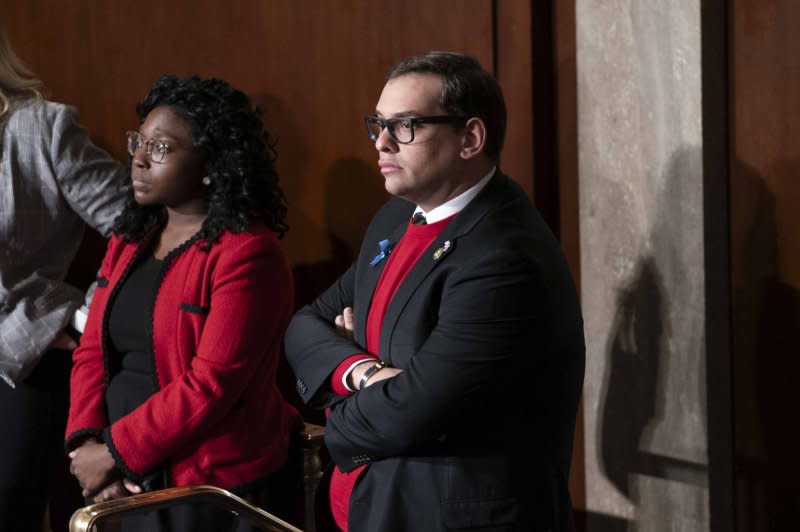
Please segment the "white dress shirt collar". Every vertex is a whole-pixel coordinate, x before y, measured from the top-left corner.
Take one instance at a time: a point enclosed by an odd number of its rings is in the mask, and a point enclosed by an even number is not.
[[[486,185],[492,177],[496,170],[496,166],[493,166],[486,176],[466,191],[429,211],[431,212],[426,212],[417,205],[414,213],[421,212],[424,216],[428,224],[435,223],[459,212],[470,202],[471,202]]]

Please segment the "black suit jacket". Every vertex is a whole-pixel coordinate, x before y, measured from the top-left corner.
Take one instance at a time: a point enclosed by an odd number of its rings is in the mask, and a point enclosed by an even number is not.
[[[402,236],[415,206],[401,199],[392,199],[378,212],[367,230],[358,259],[336,283],[294,317],[286,336],[286,351],[302,398],[312,406],[331,408],[327,421],[325,442],[335,463],[344,471],[369,463],[354,489],[350,503],[350,532],[417,530],[433,531],[457,529],[558,531],[571,529],[571,510],[567,484],[576,411],[583,377],[585,352],[582,320],[576,290],[557,241],[518,185],[498,172],[472,202],[451,222],[418,261],[396,293],[383,318],[380,340],[380,357],[405,372],[345,398],[332,394],[328,378],[346,356],[366,350],[365,327],[371,298],[386,261],[370,266],[382,239],[395,244]],[[340,337],[334,332],[333,319],[346,305],[355,307],[354,342]]]

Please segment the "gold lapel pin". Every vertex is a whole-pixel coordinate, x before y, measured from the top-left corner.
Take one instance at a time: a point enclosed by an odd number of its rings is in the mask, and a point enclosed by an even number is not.
[[[444,242],[443,246],[435,250],[433,254],[433,260],[437,261],[446,253],[451,249],[451,242],[448,240]]]

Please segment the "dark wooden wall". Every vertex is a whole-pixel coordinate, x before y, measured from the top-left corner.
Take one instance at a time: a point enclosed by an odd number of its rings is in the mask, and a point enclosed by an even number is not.
[[[556,232],[560,232],[557,183],[552,149],[556,145],[552,98],[555,93],[553,65],[545,62],[552,50],[552,30],[534,45],[533,22],[546,30],[552,23],[552,9],[544,3],[534,15],[530,2],[494,2],[490,0],[376,2],[363,0],[321,1],[250,0],[227,4],[209,0],[93,2],[82,0],[66,3],[50,0],[34,0],[23,2],[3,2],[2,18],[16,50],[48,85],[52,99],[76,105],[96,141],[122,160],[124,156],[123,132],[136,126],[134,106],[154,80],[163,73],[222,77],[251,95],[264,110],[267,127],[278,139],[278,167],[290,206],[289,222],[293,229],[285,244],[293,265],[304,267],[327,263],[356,250],[365,224],[385,198],[373,146],[365,138],[361,118],[375,107],[387,67],[406,55],[433,49],[453,49],[473,55],[498,76],[507,95],[510,118],[508,140],[501,164],[537,201]],[[545,75],[532,75],[534,54]],[[534,119],[541,130],[534,144]],[[534,169],[542,173],[542,179],[534,180]],[[533,83],[540,92],[534,100]]]
[[[358,245],[362,228],[384,197],[376,156],[364,133],[361,117],[374,110],[386,68],[401,57],[429,49],[458,49],[477,57],[488,68],[493,69],[494,50],[492,1],[484,0],[458,2],[464,15],[454,20],[440,4],[420,0],[399,2],[337,1],[244,1],[227,3],[207,0],[101,2],[42,0],[6,3],[2,15],[15,48],[49,86],[53,99],[77,105],[94,138],[120,158],[124,157],[123,131],[137,126],[134,105],[158,76],[164,73],[221,77],[251,95],[265,110],[265,124],[278,139],[278,167],[291,208],[288,220],[293,230],[285,245],[294,265],[308,265],[331,260],[338,244],[352,251]]]
[[[229,3],[216,0],[119,0],[114,2],[38,0],[1,0],[0,17],[17,52],[46,83],[52,99],[76,106],[96,142],[124,161],[124,130],[138,127],[134,107],[157,77],[165,73],[221,77],[249,94],[265,110],[264,122],[278,141],[278,168],[290,208],[285,246],[294,270],[298,305],[309,301],[350,264],[368,220],[386,198],[375,152],[364,132],[361,118],[374,109],[388,66],[405,56],[432,49],[458,50],[474,56],[502,82],[509,113],[508,134],[501,165],[531,196],[565,246],[569,262],[578,279],[577,173],[574,8],[570,2],[530,2],[526,0],[391,1],[359,0],[243,0]],[[73,279],[88,283],[103,247],[98,238],[90,239],[72,272]],[[583,506],[583,435],[579,422],[571,486],[577,507]]]
[[[744,531],[795,530],[800,522],[800,460],[796,457],[800,444],[800,334],[800,145],[800,4],[794,0],[735,0],[732,4],[730,40],[730,136],[731,282],[735,453],[738,529]]]

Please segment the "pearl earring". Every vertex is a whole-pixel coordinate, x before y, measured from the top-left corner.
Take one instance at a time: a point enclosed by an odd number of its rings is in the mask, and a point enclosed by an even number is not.
[[[203,185],[208,186],[211,184],[211,180],[210,176],[206,175],[208,176],[203,177],[202,180]]]

